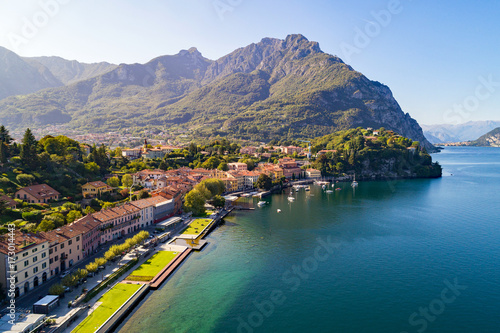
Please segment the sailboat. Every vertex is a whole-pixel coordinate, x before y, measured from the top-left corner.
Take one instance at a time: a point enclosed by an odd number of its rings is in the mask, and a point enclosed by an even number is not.
[[[358,186],[358,183],[355,179],[355,173],[354,175],[354,179],[352,183],[351,184],[351,185],[353,188]]]

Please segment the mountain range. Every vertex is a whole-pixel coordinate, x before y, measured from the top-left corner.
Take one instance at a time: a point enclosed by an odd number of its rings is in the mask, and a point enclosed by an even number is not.
[[[317,42],[308,41],[303,35],[288,35],[284,40],[267,38],[234,51],[216,60],[205,59],[196,48],[181,51],[175,55],[160,56],[144,64],[81,64],[54,57],[22,58],[8,55],[18,63],[16,68],[11,66],[4,71],[11,74],[17,71],[23,75],[19,82],[30,82],[29,75],[36,79],[37,85],[18,85],[4,89],[5,80],[0,81],[4,96],[13,95],[0,100],[0,123],[12,128],[53,124],[62,124],[85,131],[108,131],[141,126],[158,127],[171,131],[180,131],[197,136],[212,136],[217,135],[261,141],[288,138],[309,138],[327,134],[336,130],[357,127],[387,128],[419,142],[429,149],[435,148],[426,140],[419,124],[400,108],[388,87],[376,81],[371,81],[335,56],[322,52]],[[0,67],[6,67],[5,62],[1,62]]]
[[[425,137],[432,143],[460,142],[474,140],[486,133],[500,126],[500,121],[470,121],[462,124],[446,124],[426,125],[422,124],[421,126],[424,132]]]
[[[476,140],[472,141],[471,145],[473,146],[492,147],[500,147],[500,127],[498,127],[480,137]]]

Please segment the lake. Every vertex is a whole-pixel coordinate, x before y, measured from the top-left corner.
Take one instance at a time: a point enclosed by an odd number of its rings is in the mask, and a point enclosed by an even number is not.
[[[311,192],[298,191],[295,202],[288,202],[285,194],[265,198],[269,204],[254,211],[238,211],[227,218],[226,223],[206,238],[210,242],[203,251],[192,254],[161,289],[152,293],[120,328],[120,332],[380,332],[386,333],[417,332],[500,332],[500,280],[500,148],[448,147],[440,153],[432,155],[443,167],[443,178],[437,179],[361,182],[355,190],[347,183],[336,184],[343,190],[328,194],[318,186],[311,186]]]

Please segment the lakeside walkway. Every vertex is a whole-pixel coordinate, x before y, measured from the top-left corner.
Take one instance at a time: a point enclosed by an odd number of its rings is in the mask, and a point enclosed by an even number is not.
[[[179,235],[187,224],[171,233],[176,235],[168,243],[162,244],[156,244],[152,249],[140,256],[138,263],[133,267],[137,268],[151,258],[151,256],[159,251],[174,251],[180,253],[169,263],[150,281],[143,282],[126,280],[130,273],[125,274],[98,294],[89,302],[85,305],[71,310],[62,304],[49,315],[57,315],[56,324],[60,324],[72,316],[78,317],[67,327],[61,330],[54,329],[46,330],[44,332],[71,332],[88,316],[98,307],[97,301],[107,292],[119,283],[148,285],[148,288],[144,289],[139,300],[136,299],[132,302],[123,305],[120,309],[121,313],[115,318],[116,312],[113,316],[114,322],[106,326],[106,330],[99,330],[99,332],[106,332],[116,327],[137,304],[140,299],[146,297],[150,290],[156,290],[164,283],[187,258],[192,251],[201,249],[207,242],[201,239],[210,233],[215,227],[219,225],[221,220],[233,210],[231,209],[227,211],[223,210],[198,236],[196,240],[185,240],[195,242],[194,246],[174,244]],[[116,270],[127,262],[136,257],[129,253],[124,257],[112,271]],[[88,281],[87,284],[89,290],[99,283],[102,280]]]

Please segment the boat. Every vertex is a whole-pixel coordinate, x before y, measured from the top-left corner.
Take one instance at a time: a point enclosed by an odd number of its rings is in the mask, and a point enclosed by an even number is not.
[[[310,191],[310,186],[306,186],[305,189],[305,191]]]
[[[341,188],[337,188],[334,190],[338,191],[343,190]]]
[[[323,191],[324,190],[326,189],[326,185],[323,184],[322,187]]]
[[[281,211],[281,209],[277,209],[277,213],[280,213]]]
[[[357,182],[354,174],[354,179],[352,183],[351,184],[352,187],[357,187],[358,186],[358,182]]]
[[[293,195],[291,190],[287,198],[287,200],[291,202],[295,201],[295,197]]]
[[[333,191],[331,190],[326,190],[326,193],[333,193]]]
[[[266,204],[268,203],[265,201],[260,201],[256,204],[260,207],[261,207],[265,205]]]

